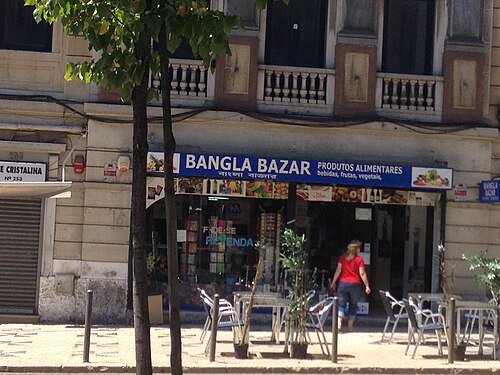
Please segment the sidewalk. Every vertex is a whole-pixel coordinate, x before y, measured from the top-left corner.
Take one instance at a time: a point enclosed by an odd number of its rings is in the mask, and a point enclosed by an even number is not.
[[[283,353],[283,344],[279,345],[270,342],[270,327],[266,324],[252,325],[250,353],[251,359],[235,359],[232,344],[232,335],[230,331],[219,331],[215,363],[211,362],[204,354],[205,344],[200,343],[201,324],[182,326],[183,366],[185,373],[243,373],[250,374],[299,372],[313,374],[328,373],[427,374],[493,373],[500,370],[500,361],[492,361],[491,355],[477,356],[477,347],[467,347],[466,362],[456,362],[452,365],[448,365],[446,347],[443,356],[438,356],[435,336],[429,334],[426,344],[419,347],[415,359],[405,355],[407,332],[403,323],[392,344],[380,343],[382,324],[359,320],[356,332],[343,332],[338,335],[338,363],[332,363],[331,358],[321,354],[316,335],[311,333],[313,344],[309,346],[307,360],[291,359]],[[21,324],[1,324],[0,329],[0,372],[135,372],[134,330],[132,326],[94,326],[91,332],[90,363],[83,363],[84,326],[78,325]],[[169,373],[170,334],[167,326],[151,327],[152,360],[155,373]],[[331,332],[326,339],[331,340]]]

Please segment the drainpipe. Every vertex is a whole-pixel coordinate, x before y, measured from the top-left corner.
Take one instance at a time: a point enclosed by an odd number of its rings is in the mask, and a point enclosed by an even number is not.
[[[65,182],[65,170],[66,164],[69,159],[83,138],[86,138],[87,134],[86,131],[83,131],[77,141],[74,144],[63,161],[62,164],[62,182]]]

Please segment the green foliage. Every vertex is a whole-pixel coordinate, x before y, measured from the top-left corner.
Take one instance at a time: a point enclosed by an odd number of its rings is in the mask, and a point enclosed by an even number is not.
[[[479,254],[473,255],[463,254],[462,258],[470,263],[469,268],[471,270],[479,270],[475,277],[477,282],[481,285],[486,286],[489,290],[496,306],[500,306],[500,262],[499,258],[487,256],[486,252],[483,249]]]
[[[303,344],[307,342],[307,336],[306,325],[308,317],[307,306],[306,293],[312,286],[312,279],[310,271],[307,268],[308,255],[305,247],[306,239],[304,235],[300,236],[295,233],[292,229],[286,228],[283,235],[282,240],[283,251],[280,254],[280,260],[284,269],[286,270],[291,278],[291,289],[289,297],[292,301],[290,305],[290,316],[294,329],[294,334],[293,341]]]

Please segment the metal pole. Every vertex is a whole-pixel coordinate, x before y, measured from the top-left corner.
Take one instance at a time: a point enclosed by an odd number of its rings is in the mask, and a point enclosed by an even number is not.
[[[92,308],[93,290],[87,290],[86,300],[85,323],[84,347],[83,356],[83,362],[89,362],[90,339],[92,320],[91,322],[92,314]]]
[[[219,316],[219,295],[215,293],[214,300],[214,304],[212,314],[212,322],[210,341],[210,354],[209,358],[210,362],[214,362],[215,360],[216,345],[217,337],[217,332]]]
[[[339,297],[334,297],[333,303],[332,326],[332,332],[333,336],[332,341],[332,358],[331,358],[333,363],[337,363],[338,358],[338,323],[339,301]]]
[[[450,298],[447,312],[449,325],[448,328],[449,335],[448,340],[448,364],[454,364],[454,350],[455,346],[456,328],[456,319],[455,302],[455,298]]]

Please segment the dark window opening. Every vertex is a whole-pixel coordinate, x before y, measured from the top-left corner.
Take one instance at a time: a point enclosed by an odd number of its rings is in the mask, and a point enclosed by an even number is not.
[[[52,26],[43,20],[37,24],[33,17],[33,7],[25,7],[22,0],[2,0],[0,3],[0,49],[20,50],[31,51],[50,52],[52,49]]]
[[[275,65],[309,67],[324,67],[325,41],[325,30],[327,10],[327,0],[290,0],[288,6],[279,1],[269,0],[268,5],[266,40],[266,49],[265,58],[266,64]]]
[[[409,74],[432,75],[432,63],[434,32],[435,0],[386,0],[384,14],[384,32],[383,47],[382,70],[385,72]]]

